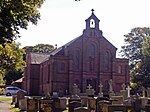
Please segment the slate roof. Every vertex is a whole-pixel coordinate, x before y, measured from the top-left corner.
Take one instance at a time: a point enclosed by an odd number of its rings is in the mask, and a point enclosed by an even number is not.
[[[50,57],[50,54],[36,53],[30,53],[31,59],[31,64],[39,64],[43,62],[45,60]]]
[[[55,55],[56,54],[63,49],[63,46],[65,48],[74,42],[79,38],[82,36],[80,36],[74,39],[62,46],[51,52],[51,55]]]

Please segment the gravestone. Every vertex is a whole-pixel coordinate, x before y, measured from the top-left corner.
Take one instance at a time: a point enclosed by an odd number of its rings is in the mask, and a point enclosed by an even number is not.
[[[148,103],[148,98],[146,97],[140,97],[141,103],[141,107],[144,111],[145,109],[145,107]]]
[[[103,86],[100,82],[99,86],[99,90],[98,97],[103,97],[103,93],[102,90]]]
[[[130,90],[131,90],[130,86],[127,86],[126,91],[127,89],[127,98],[130,98]]]
[[[97,112],[108,112],[108,106],[110,102],[106,100],[100,100],[102,101],[98,101],[97,104]]]
[[[96,99],[92,97],[88,97],[88,109],[91,111],[95,110],[96,112]]]
[[[51,99],[53,100],[53,108],[54,106],[53,110],[57,112],[61,112],[66,109],[66,99],[64,98],[55,98]]]
[[[111,100],[112,104],[113,105],[123,105],[124,103],[124,101],[123,96],[111,96],[110,98],[112,101]]]
[[[127,108],[123,105],[109,105],[108,108],[108,112],[127,112],[126,109]],[[135,110],[135,112],[136,112],[136,111]]]
[[[80,89],[79,89],[77,84],[74,83],[73,87],[72,88],[72,94],[71,98],[74,99],[80,99],[79,95],[80,93]]]
[[[62,97],[58,98],[60,99],[60,106],[61,110],[66,110],[67,105],[67,101],[66,97]]]
[[[120,95],[122,95],[124,100],[128,99],[127,98],[127,94],[126,85],[124,83],[121,85],[122,89],[121,91],[120,89]]]
[[[86,92],[87,96],[92,97],[94,97],[95,90],[91,88],[93,87],[89,84],[87,87]]]
[[[150,88],[148,86],[147,91],[147,97],[150,98]]]
[[[40,100],[39,101],[39,106],[40,112],[54,112],[53,109],[53,107],[52,100],[48,99],[42,99]]]
[[[86,96],[80,96],[82,105],[83,106],[87,107],[88,105],[88,97]]]
[[[145,112],[150,112],[150,105],[146,105],[145,108]]]
[[[13,94],[12,97],[12,103],[10,103],[16,105],[17,101],[17,94]]]
[[[25,97],[25,99],[20,99],[19,102],[19,107],[21,110],[22,111],[26,111],[27,109],[27,101],[28,97]]]
[[[73,101],[69,102],[69,111],[67,112],[74,112],[74,109],[80,107],[81,107],[81,102],[79,101]]]
[[[116,95],[115,94],[113,90],[113,82],[111,78],[109,81],[109,97],[112,96]]]
[[[75,108],[74,111],[75,112],[89,112],[91,111],[86,108],[82,107],[77,107],[79,108]]]
[[[38,110],[38,99],[27,99],[27,112],[37,112]]]
[[[142,97],[146,98],[144,97],[146,97],[145,91],[146,93],[146,89],[142,86]]]
[[[133,103],[133,107],[135,112],[141,112],[141,108],[142,104],[141,100],[139,96],[138,95]]]
[[[24,99],[25,99],[25,95],[24,91],[20,90],[17,92],[17,102],[15,106],[15,107],[19,107],[19,100]]]

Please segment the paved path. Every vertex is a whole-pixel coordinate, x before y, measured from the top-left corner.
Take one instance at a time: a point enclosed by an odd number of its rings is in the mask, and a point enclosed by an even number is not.
[[[0,101],[0,112],[12,112],[11,105],[10,106],[10,101]]]

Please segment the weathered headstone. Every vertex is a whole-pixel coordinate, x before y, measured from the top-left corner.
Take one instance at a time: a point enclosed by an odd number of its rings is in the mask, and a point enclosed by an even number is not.
[[[145,108],[145,112],[150,112],[150,105],[146,105]]]
[[[141,108],[144,109],[145,109],[145,105],[146,106],[148,102],[148,98],[146,97],[142,97],[140,98],[141,102]]]
[[[61,112],[66,109],[66,99],[62,98],[64,99],[60,98],[55,98],[51,99],[53,100],[53,108],[54,106],[53,111],[56,112],[54,111],[58,112]]]
[[[88,97],[86,96],[80,96],[82,105],[83,106],[87,107],[88,105]]]
[[[96,110],[96,99],[92,97],[89,97],[88,100],[88,109],[92,111],[93,110],[97,111]]]
[[[124,82],[121,86],[123,91],[124,90],[126,89],[126,86]]]
[[[123,100],[126,100],[127,98],[127,92],[125,83],[124,83],[121,85],[122,89],[121,91],[120,89],[120,95],[124,96],[123,97]]]
[[[74,109],[80,107],[81,107],[81,102],[79,101],[71,101],[73,102],[69,102],[69,111],[67,112],[74,112]]]
[[[103,93],[102,90],[103,86],[100,82],[99,86],[99,90],[98,97],[103,97]]]
[[[146,97],[146,93],[145,95],[146,90],[142,85],[142,97]]]
[[[25,97],[25,99],[20,99],[19,102],[19,107],[21,110],[22,112],[22,110],[25,111],[27,110],[27,101],[28,97]]]
[[[39,106],[40,112],[54,112],[53,109],[53,107],[52,100],[48,99],[42,99],[40,100],[39,101]]]
[[[10,103],[16,105],[17,101],[17,94],[13,94],[12,97],[12,103]]]
[[[89,112],[91,111],[86,108],[82,107],[77,107],[79,108],[75,108],[74,111],[75,112]]]
[[[109,81],[109,97],[112,96],[114,96],[115,95],[113,89],[113,82],[111,78]]]
[[[142,104],[141,99],[140,100],[139,96],[137,96],[134,103],[133,102],[134,111],[137,112],[141,112],[141,108]]]
[[[112,105],[123,105],[124,103],[124,101],[123,96],[112,96],[110,97],[112,100]]]
[[[17,92],[17,102],[15,106],[18,107],[19,107],[19,100],[24,99],[25,99],[25,95],[24,91],[20,90]]]
[[[127,89],[127,98],[130,98],[130,90],[131,90],[130,86],[127,86],[126,91]]]
[[[109,105],[108,108],[108,112],[127,112],[126,109],[127,108],[123,105]],[[136,112],[136,111],[135,110],[135,112]]]
[[[79,99],[80,97],[79,98],[80,90],[81,89],[79,89],[77,84],[74,84],[72,88],[72,94],[71,98],[75,99]]]
[[[37,112],[38,110],[38,99],[27,99],[27,112]]]
[[[95,90],[91,88],[93,87],[89,84],[87,87],[86,92],[87,96],[92,97],[94,97]]]
[[[97,104],[97,112],[108,112],[108,106],[110,102],[106,100],[100,100],[102,101],[98,101]]]
[[[67,106],[67,101],[66,97],[62,97],[58,98],[60,99],[60,104],[61,110],[65,110]]]

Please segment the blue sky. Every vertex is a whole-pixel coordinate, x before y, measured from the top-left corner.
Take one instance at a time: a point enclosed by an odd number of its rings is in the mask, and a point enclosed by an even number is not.
[[[95,11],[94,12],[96,16],[100,19],[100,28],[103,32],[104,37],[108,39],[113,45],[117,47],[119,52],[121,46],[124,44],[124,37],[123,35],[128,33],[130,32],[132,28],[139,27],[150,27],[150,17],[149,10],[150,0],[81,0],[80,2],[76,2],[73,0],[46,0],[43,5],[41,9],[39,9],[41,14],[41,20],[38,21],[38,25],[37,26],[30,24],[29,25],[28,30],[21,30],[21,38],[17,39],[17,42],[20,42],[22,47],[27,46],[33,46],[40,43],[47,44],[55,45],[56,43],[58,47],[59,47],[79,36],[82,34],[83,29],[85,29],[85,20],[91,15],[91,11],[92,7]]]

